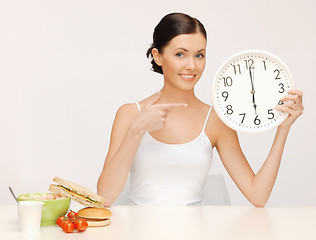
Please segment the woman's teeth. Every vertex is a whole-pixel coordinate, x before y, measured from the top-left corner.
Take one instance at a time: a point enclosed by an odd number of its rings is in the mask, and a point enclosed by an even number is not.
[[[180,74],[180,76],[187,79],[191,79],[194,78],[195,75],[184,75]]]

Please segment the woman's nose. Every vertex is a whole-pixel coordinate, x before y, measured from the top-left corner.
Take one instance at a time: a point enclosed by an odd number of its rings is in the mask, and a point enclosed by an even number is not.
[[[196,61],[192,58],[188,58],[186,65],[186,69],[189,70],[194,70],[196,65],[195,62]]]

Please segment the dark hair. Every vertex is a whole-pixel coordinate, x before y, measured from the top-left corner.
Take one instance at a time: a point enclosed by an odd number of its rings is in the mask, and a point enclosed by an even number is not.
[[[181,34],[188,34],[200,32],[204,35],[205,39],[207,39],[206,31],[202,23],[197,19],[190,16],[186,14],[180,13],[171,13],[163,17],[154,30],[153,37],[153,42],[150,48],[148,49],[146,54],[148,58],[151,57],[152,59],[152,52],[153,48],[157,48],[159,52],[162,52],[163,47],[165,47],[169,42],[171,40],[175,37]],[[153,58],[152,60],[151,62],[152,66],[152,71],[163,74],[162,68],[156,64]]]

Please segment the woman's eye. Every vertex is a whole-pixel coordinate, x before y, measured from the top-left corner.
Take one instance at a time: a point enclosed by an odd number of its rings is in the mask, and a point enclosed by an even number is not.
[[[204,58],[204,55],[203,54],[199,54],[195,56],[198,58]]]
[[[180,53],[177,53],[176,56],[179,57],[183,57],[184,54]]]

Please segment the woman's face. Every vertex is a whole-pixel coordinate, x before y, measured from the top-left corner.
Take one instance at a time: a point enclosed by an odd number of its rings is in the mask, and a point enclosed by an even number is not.
[[[163,48],[160,54],[157,50],[156,57],[154,53],[153,55],[155,60],[157,60],[156,63],[162,67],[164,76],[165,84],[172,85],[172,86],[182,90],[192,90],[197,82],[200,78],[204,70],[206,61],[205,57],[206,51],[206,40],[202,33],[195,33],[193,34],[182,34],[177,36],[170,41],[168,45]]]

